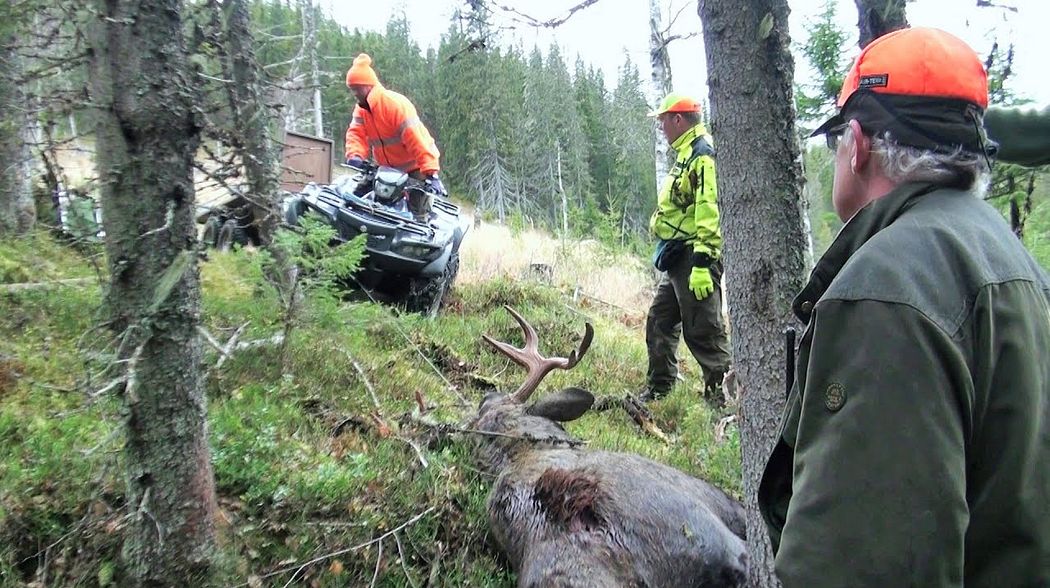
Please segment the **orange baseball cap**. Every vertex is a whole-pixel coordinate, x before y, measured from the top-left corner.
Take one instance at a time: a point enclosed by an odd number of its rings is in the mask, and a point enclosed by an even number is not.
[[[983,131],[983,113],[988,105],[987,74],[979,57],[963,40],[936,28],[914,27],[891,32],[873,41],[863,49],[846,76],[837,103],[839,112],[813,132],[811,136],[823,134],[855,118],[869,135],[889,133],[894,141],[906,145],[938,151],[950,151],[958,148],[982,154],[988,147]]]

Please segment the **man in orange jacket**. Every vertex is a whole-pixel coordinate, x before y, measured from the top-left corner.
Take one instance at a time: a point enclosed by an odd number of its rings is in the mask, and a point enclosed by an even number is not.
[[[424,179],[430,186],[443,195],[447,193],[438,176],[440,155],[434,140],[419,118],[416,109],[406,96],[387,89],[379,82],[368,55],[363,53],[355,58],[346,76],[346,84],[357,101],[345,138],[345,156],[348,165],[357,167],[370,156],[381,165],[397,168],[419,179]]]

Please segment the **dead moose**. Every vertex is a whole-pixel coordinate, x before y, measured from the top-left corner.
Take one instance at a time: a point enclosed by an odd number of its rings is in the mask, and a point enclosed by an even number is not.
[[[740,586],[745,582],[747,562],[744,515],[740,504],[712,485],[667,466],[633,454],[585,449],[558,424],[577,419],[591,407],[595,396],[580,388],[569,388],[525,404],[545,376],[554,368],[571,369],[584,356],[593,338],[593,328],[588,322],[582,342],[567,358],[540,356],[536,331],[522,316],[507,306],[524,331],[525,345],[520,349],[485,336],[485,341],[529,371],[525,381],[511,396],[492,391],[482,400],[473,428],[486,433],[480,446],[482,464],[497,476],[486,505],[492,532],[518,575],[518,587],[603,587],[673,588]]]

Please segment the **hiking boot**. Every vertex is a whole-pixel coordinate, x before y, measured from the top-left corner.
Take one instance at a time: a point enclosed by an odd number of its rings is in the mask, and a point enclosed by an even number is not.
[[[665,397],[670,393],[670,389],[662,389],[649,386],[647,386],[635,395],[638,401],[644,404],[652,401],[659,400]]]
[[[704,388],[702,394],[705,400],[713,406],[717,408],[724,408],[726,400],[722,389],[722,385],[726,372],[725,370],[713,370],[705,374]]]

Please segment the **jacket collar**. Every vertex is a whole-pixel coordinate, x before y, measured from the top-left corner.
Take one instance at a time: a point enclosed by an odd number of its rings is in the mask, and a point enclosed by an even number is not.
[[[920,197],[941,187],[927,182],[904,183],[887,194],[874,200],[855,214],[842,228],[827,251],[815,265],[807,284],[795,298],[792,304],[792,310],[801,322],[808,323],[813,307],[824,294],[833,280],[851,256],[862,246],[877,233],[890,225]]]
[[[373,87],[366,100],[368,104],[367,110],[371,111],[374,106],[381,100],[383,94],[386,90],[384,86],[381,83],[377,82]]]
[[[698,123],[684,132],[684,133],[671,143],[671,146],[676,152],[687,146],[691,145],[694,140],[698,137],[706,135],[706,129],[702,123]]]

